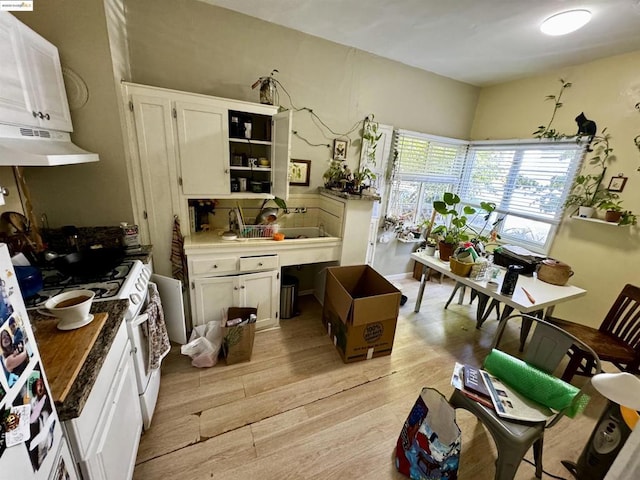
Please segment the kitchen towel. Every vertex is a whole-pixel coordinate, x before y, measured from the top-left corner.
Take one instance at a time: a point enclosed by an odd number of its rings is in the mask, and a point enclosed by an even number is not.
[[[172,235],[172,240],[170,260],[172,265],[172,277],[179,280],[185,285],[186,267],[186,259],[184,253],[184,238],[181,233],[180,221],[177,215],[174,218],[174,223]]]
[[[156,369],[160,367],[161,360],[168,354],[171,346],[166,328],[162,306],[159,293],[155,284],[150,282],[148,285],[148,303],[144,313],[148,315],[147,325],[149,329],[147,333],[149,345],[149,365],[151,369]]]

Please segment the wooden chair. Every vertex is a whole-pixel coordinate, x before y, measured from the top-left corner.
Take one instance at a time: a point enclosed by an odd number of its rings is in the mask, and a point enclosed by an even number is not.
[[[508,480],[513,478],[525,454],[533,446],[535,465],[535,477],[542,478],[542,456],[545,430],[556,424],[571,406],[558,412],[546,422],[526,422],[510,420],[499,416],[493,409],[488,408],[455,389],[448,402],[456,409],[461,408],[470,412],[478,418],[490,433],[496,445],[497,452],[495,480]],[[508,322],[514,319],[526,320],[535,325],[535,329],[524,350],[523,361],[538,369],[554,375],[571,345],[579,345],[586,351],[590,351],[593,359],[595,371],[599,372],[600,362],[595,352],[587,345],[558,327],[539,318],[522,314],[516,314],[501,319],[491,349],[498,349]],[[573,399],[572,406],[578,402],[589,382],[585,383]]]
[[[555,318],[547,318],[547,320],[563,329],[587,344],[597,353],[601,360],[611,362],[622,371],[634,374],[640,374],[640,288],[627,283],[620,293],[598,329]],[[579,347],[574,345],[568,353],[570,360],[562,377],[565,381],[570,382],[574,375],[592,376],[594,363],[590,355]]]

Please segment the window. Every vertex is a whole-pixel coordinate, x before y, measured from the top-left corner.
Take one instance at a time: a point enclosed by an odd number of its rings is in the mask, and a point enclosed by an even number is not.
[[[398,219],[407,224],[417,224],[426,219],[430,219],[434,200],[442,197],[445,191],[457,191],[462,178],[463,166],[468,143],[464,141],[399,130],[394,133],[394,147],[397,154],[391,184],[387,215]]]
[[[571,141],[503,141],[469,142],[402,131],[396,131],[395,142],[397,157],[387,213],[408,223],[418,223],[431,217],[433,199],[441,198],[445,191],[457,193],[465,204],[477,206],[483,201],[495,203],[497,207],[492,220],[503,218],[497,228],[503,241],[523,246],[537,252],[547,253],[563,214],[563,205],[584,155],[584,145]],[[484,226],[484,218],[472,218],[480,229]]]

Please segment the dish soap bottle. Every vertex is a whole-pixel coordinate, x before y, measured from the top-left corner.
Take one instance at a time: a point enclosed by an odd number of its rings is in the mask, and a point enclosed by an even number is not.
[[[128,250],[140,249],[138,225],[130,225],[126,222],[121,222],[120,225],[122,236],[122,245]]]

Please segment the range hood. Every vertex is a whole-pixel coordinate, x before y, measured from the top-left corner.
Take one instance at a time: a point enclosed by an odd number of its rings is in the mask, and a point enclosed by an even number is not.
[[[72,143],[69,133],[44,129],[0,124],[0,166],[54,166],[78,164],[99,161],[99,155],[84,150]]]

